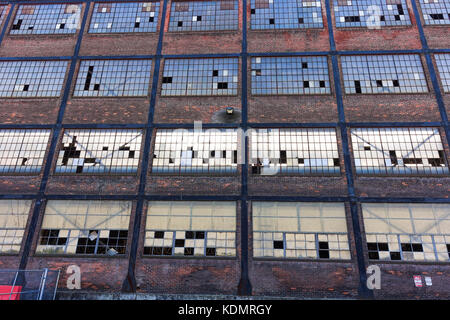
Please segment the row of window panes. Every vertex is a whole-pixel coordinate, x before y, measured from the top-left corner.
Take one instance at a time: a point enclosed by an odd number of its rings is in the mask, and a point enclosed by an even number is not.
[[[347,260],[351,259],[345,207],[344,203],[270,202],[252,202],[253,230],[253,257],[258,258],[311,259],[327,260],[332,259]],[[236,203],[221,201],[210,202],[192,201],[150,201],[148,205],[145,229],[143,255],[151,256],[236,257]],[[450,262],[450,208],[449,204],[362,203],[362,210],[368,255],[371,260],[429,261]],[[130,237],[128,233],[132,204],[128,201],[101,201],[49,200],[46,205],[36,250],[36,254],[99,255],[125,255]],[[32,200],[0,200],[0,254],[17,254],[20,249]]]
[[[250,0],[250,26],[251,30],[274,29],[290,29],[323,28],[323,8],[320,0]],[[89,26],[88,33],[156,32],[160,9],[160,1],[152,2],[130,2],[94,3],[93,13]],[[237,30],[238,26],[238,8],[239,4],[237,0],[219,0],[217,1],[193,1],[173,2],[170,10],[169,31]],[[336,27],[357,27],[378,28],[388,26],[411,26],[407,4],[405,0],[392,1],[380,0],[334,0],[333,5]],[[26,4],[18,7],[10,32],[12,34],[74,34],[80,27],[82,4],[46,4],[38,5]],[[423,17],[426,25],[435,25],[450,24],[450,2],[446,0],[419,0]],[[0,6],[0,24],[6,10],[6,6]]]
[[[341,56],[342,76],[346,94],[363,94],[424,93],[428,92],[428,85],[420,56],[416,54],[402,55],[367,55]],[[251,61],[251,93],[255,95],[312,94],[331,94],[328,63],[327,57],[253,57]],[[204,58],[202,59],[166,59],[161,82],[161,96],[197,96],[238,95],[239,60],[235,58]],[[149,92],[152,60],[81,60],[74,90],[74,97],[91,97],[108,96],[112,97],[135,96],[147,96]],[[68,64],[68,61],[2,61],[0,65],[0,97],[20,98],[25,97],[56,97],[60,96]],[[443,87],[445,92],[450,92],[450,54],[435,54],[436,62]]]
[[[350,130],[355,169],[357,174],[389,174],[410,175],[449,174],[449,166],[438,128],[354,128]],[[261,175],[292,174],[340,174],[340,159],[335,129],[275,129],[252,129],[249,133],[249,161],[252,174]],[[236,129],[158,129],[156,133],[152,158],[152,174],[222,174],[237,173],[238,164],[242,164],[242,138]],[[57,147],[57,159],[55,173],[62,174],[136,174],[141,156],[143,130],[119,129],[65,129],[62,138]],[[2,129],[0,133],[0,174],[37,174],[41,170],[50,135],[50,130],[41,129]]]

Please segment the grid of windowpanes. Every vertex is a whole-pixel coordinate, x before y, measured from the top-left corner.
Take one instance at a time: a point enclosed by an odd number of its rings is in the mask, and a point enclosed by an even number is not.
[[[435,54],[436,63],[441,81],[442,86],[444,90],[444,92],[449,93],[450,91],[450,54]]]
[[[132,174],[137,172],[139,162],[142,137],[142,131],[138,130],[116,129],[108,129],[104,130],[96,129],[85,129],[81,130],[65,130],[63,137],[58,149],[59,154],[55,170],[56,173],[87,174]]]
[[[131,211],[131,202],[123,201],[89,201],[67,200],[49,200],[46,206],[38,244],[36,252],[40,254],[103,255],[113,256],[118,255],[125,254],[127,245],[129,222]]]
[[[420,56],[415,54],[407,54],[403,55],[369,55],[347,56],[341,56],[342,69],[345,91],[346,94],[365,94],[378,93],[382,94],[397,93],[421,93],[428,92],[427,84]]]
[[[95,3],[89,29],[89,33],[117,33],[140,32],[156,32],[158,22],[158,18],[160,6],[160,2],[127,2],[125,3]]]
[[[47,146],[50,135],[50,130],[41,129],[7,129],[3,130],[0,130],[0,174],[35,174],[40,172],[42,167]]]
[[[351,135],[355,166],[357,174],[400,174],[404,175],[425,174],[449,174],[449,168],[438,128],[355,128],[351,130]]]
[[[152,172],[160,174],[227,174],[236,172],[238,163],[238,144],[237,131],[234,129],[207,129],[203,130],[183,129],[161,129],[156,132],[153,160]]]
[[[253,202],[253,257],[266,258],[309,259],[350,259],[350,253],[345,214],[345,208],[343,203],[323,203],[277,202]]]
[[[268,29],[287,29],[310,28],[323,28],[323,23],[321,1],[319,0],[251,0],[251,29],[255,30]]]
[[[12,98],[25,97],[58,97],[61,92],[68,63],[67,61],[2,61],[0,64],[0,97],[8,97]]]
[[[336,24],[337,27],[360,27],[377,28],[385,26],[398,26],[411,25],[410,19],[407,7],[406,1],[404,0],[334,0],[334,9]]]
[[[363,203],[362,208],[363,216],[366,233],[366,239],[369,259],[376,260],[399,261],[431,261],[450,262],[450,206],[447,204],[425,204],[403,203],[380,203],[374,204]]]
[[[251,93],[255,95],[261,95],[308,94],[329,94],[330,90],[329,71],[326,57],[255,57],[251,59]]]
[[[223,0],[221,1],[204,1],[172,2],[172,5],[170,14],[169,31],[198,31],[221,30],[236,30],[238,26],[238,0]]]
[[[179,201],[165,202],[155,201],[149,203],[147,214],[144,248],[144,255],[149,256],[181,256],[212,257],[236,256],[236,203],[232,202],[219,201],[211,202],[191,202]]]
[[[17,12],[10,31],[11,34],[67,34],[76,33],[81,20],[81,4],[40,4],[38,5],[20,5]]]
[[[0,26],[1,24],[2,23],[5,16],[6,8],[6,6],[2,5],[0,5]]]
[[[450,24],[450,2],[447,0],[419,0],[420,5],[423,17],[426,25],[435,25]]]
[[[27,221],[28,216],[32,201],[30,200],[0,200],[0,254],[15,254],[19,252],[21,245]]]
[[[123,96],[145,96],[148,94],[152,60],[82,60],[80,66],[74,92],[74,96],[85,97],[108,96],[112,97]]]
[[[251,131],[250,138],[250,162],[252,174],[266,175],[285,174],[331,174],[340,172],[340,165],[336,133],[336,129],[276,129],[255,129]]]
[[[238,83],[238,71],[239,67],[237,58],[205,58],[201,59],[165,59],[161,95],[164,96],[207,96],[230,95],[237,95]]]

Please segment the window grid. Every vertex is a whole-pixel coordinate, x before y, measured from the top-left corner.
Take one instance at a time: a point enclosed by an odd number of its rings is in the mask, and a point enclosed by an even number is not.
[[[395,93],[423,93],[428,92],[427,84],[420,57],[420,55],[410,54],[404,55],[369,55],[347,56],[341,56],[342,71],[345,90],[345,94],[371,94],[380,93],[384,94]]]
[[[141,32],[156,32],[160,7],[160,2],[127,2],[125,3],[95,3],[91,21],[89,29],[89,33],[118,33]]]
[[[406,2],[405,0],[334,0],[334,8],[336,27],[369,27],[400,26],[411,25],[410,19]]]
[[[235,241],[235,232],[230,232],[222,231],[222,232],[203,230],[199,231],[192,231],[178,230],[174,231],[156,230],[146,230],[144,249],[144,255],[149,256],[190,256],[211,257],[236,256]]]
[[[6,6],[2,5],[0,5],[0,25],[1,25],[5,16],[6,10]]]
[[[221,1],[205,1],[173,2],[172,3],[169,26],[169,31],[198,31],[221,30],[236,30],[238,26],[238,0],[223,0]]]
[[[26,129],[14,129],[10,130],[0,130],[0,174],[36,174],[40,172],[44,161],[44,158],[50,135],[50,130]]]
[[[20,250],[23,237],[32,201],[30,200],[0,200],[0,254],[17,254]]]
[[[336,133],[336,129],[256,129],[251,132],[250,139],[250,161],[252,174],[270,175],[279,174],[338,174],[340,171],[340,165]]]
[[[237,156],[238,144],[237,131],[234,129],[210,129],[206,130],[180,129],[173,130],[169,129],[161,129],[156,132],[155,144],[153,158],[152,173],[157,174],[231,174],[237,172],[238,161]]]
[[[80,66],[74,92],[74,96],[81,97],[98,97],[102,96],[107,97],[144,96],[148,95],[152,60],[82,60]]]
[[[76,33],[81,15],[81,4],[46,4],[42,5],[20,5],[16,14],[10,33],[14,35],[21,34],[71,34]]]
[[[317,0],[314,1],[308,0],[251,0],[251,30],[274,29],[292,29],[315,28],[323,28],[323,23],[321,1]]]
[[[336,234],[306,233],[274,232],[255,232],[253,241],[254,251],[254,257],[262,258],[264,257],[294,259],[338,259],[347,260],[351,258],[350,254],[347,234]]]
[[[145,256],[174,256],[197,257],[232,257],[236,255],[236,204],[233,202],[187,202],[183,201],[167,202],[157,202],[149,202],[145,234],[144,253]]]
[[[17,98],[52,97],[59,97],[61,92],[68,63],[67,61],[2,61],[0,64],[0,97]]]
[[[422,175],[439,174],[448,174],[449,170],[447,161],[438,128],[356,128],[351,130],[352,145],[355,165],[357,174],[370,175],[388,174],[411,175],[418,174]]]
[[[351,258],[346,223],[344,203],[319,203],[253,202],[253,257],[266,258],[299,259],[342,259],[346,260]]]
[[[143,133],[139,130],[129,130],[111,129],[105,130],[91,129],[85,130],[65,130],[62,140],[59,146],[59,154],[55,170],[56,173],[75,174],[133,174],[137,173],[139,163],[142,138]]]
[[[126,250],[129,224],[129,220],[131,212],[131,202],[121,201],[106,201],[50,200],[46,206],[38,244],[36,251],[38,254],[99,255],[105,255],[112,256],[125,254]]]
[[[450,54],[435,54],[436,63],[441,81],[441,83],[445,93],[450,93]]]
[[[450,207],[446,204],[401,204],[383,203],[381,204],[362,204],[364,222],[366,231],[366,240],[369,259],[374,260],[401,261],[433,261],[446,262],[450,261],[450,235],[448,226],[450,225]]]
[[[251,59],[251,93],[254,95],[260,95],[311,94],[330,94],[330,86],[328,66],[326,57],[255,57]]]
[[[425,24],[426,25],[443,25],[450,24],[450,2],[447,0],[419,0],[420,5]]]
[[[202,59],[166,59],[164,65],[161,94],[163,96],[214,96],[237,95],[238,83],[238,58],[212,58],[210,59],[204,58]]]

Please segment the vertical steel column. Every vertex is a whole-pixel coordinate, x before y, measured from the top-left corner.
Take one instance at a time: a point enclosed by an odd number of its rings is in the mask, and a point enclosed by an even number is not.
[[[359,275],[359,284],[358,291],[360,298],[367,299],[373,298],[373,292],[367,288],[366,262],[364,256],[362,237],[360,224],[359,221],[357,197],[356,198],[354,187],[354,182],[349,145],[349,141],[345,116],[345,112],[343,104],[341,82],[338,63],[338,57],[335,42],[332,22],[330,0],[325,0],[326,5],[327,21],[329,36],[334,83],[335,84],[336,98],[339,120],[338,125],[341,136],[343,148],[343,154],[346,174],[348,194],[350,201],[351,216],[356,253],[356,257]]]
[[[164,31],[165,22],[168,0],[164,0],[161,17],[159,36],[156,55],[154,61],[154,69],[148,119],[146,127],[146,132],[143,150],[143,159],[142,159],[137,201],[133,229],[132,240],[130,248],[128,271],[126,278],[122,285],[122,292],[136,292],[137,287],[135,273],[137,254],[143,210],[145,199],[145,192],[151,147],[151,140],[152,136],[154,111],[155,107],[159,78]]]

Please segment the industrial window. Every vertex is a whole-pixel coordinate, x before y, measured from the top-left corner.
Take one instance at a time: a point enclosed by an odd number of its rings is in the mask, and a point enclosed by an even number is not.
[[[55,172],[58,173],[66,173],[107,174],[132,174],[137,172],[139,162],[142,136],[142,131],[138,130],[116,129],[98,130],[100,129],[85,129],[81,130],[65,130],[62,140],[59,146],[59,154]]]
[[[433,261],[450,262],[450,206],[447,204],[424,204],[402,203],[380,203],[374,204],[364,203],[362,206],[363,215],[369,259],[376,260],[401,261]]]
[[[10,97],[14,98],[21,97],[56,97],[60,96],[68,63],[67,61],[4,61],[0,63],[0,97]]]
[[[157,27],[160,4],[159,2],[151,2],[139,3],[128,2],[126,3],[95,3],[89,30],[89,33],[115,33],[138,32],[156,32]]]
[[[228,174],[237,172],[238,160],[238,142],[237,131],[234,129],[209,129],[203,130],[183,129],[169,130],[161,129],[156,132],[155,144],[153,158],[152,172],[159,174]]]
[[[31,204],[31,200],[0,200],[0,254],[14,254],[19,252],[21,245]]]
[[[251,59],[251,90],[253,95],[261,95],[308,94],[330,94],[330,86],[327,57],[256,57]]]
[[[450,91],[450,54],[435,54],[435,56],[436,62],[444,92],[449,93]]]
[[[207,96],[230,95],[237,95],[238,81],[238,58],[216,58],[208,59],[166,59],[164,67],[161,96]]]
[[[406,2],[405,0],[334,0],[334,8],[336,24],[337,27],[369,27],[398,26],[411,25],[410,19]]]
[[[163,202],[155,201],[148,204],[147,216],[145,234],[144,255],[151,256],[224,257],[236,255],[236,242],[235,238],[236,228],[236,203],[232,202]]]
[[[317,0],[251,0],[251,29],[255,30],[266,29],[288,29],[311,28],[323,28],[323,23],[321,1]]]
[[[169,31],[197,31],[220,30],[236,30],[238,26],[238,0],[223,0],[221,1],[204,1],[172,2],[169,27]]]
[[[40,172],[42,167],[46,150],[50,135],[50,130],[24,129],[13,129],[9,130],[0,130],[0,174],[36,174]]]
[[[42,5],[20,5],[19,7],[10,31],[11,34],[68,34],[75,33],[79,26],[81,15],[81,4],[46,4]]]
[[[250,140],[250,161],[252,173],[264,175],[285,174],[328,174],[340,172],[340,165],[336,133],[335,129],[255,129],[251,131]]]
[[[81,61],[74,93],[74,96],[84,97],[109,96],[113,97],[122,96],[145,96],[148,94],[152,60],[84,60]]]
[[[1,24],[2,23],[5,16],[6,8],[6,6],[0,5],[0,26]]]
[[[344,204],[338,203],[262,202],[253,202],[253,257],[263,257],[295,259],[350,259],[350,254]]]
[[[422,12],[423,17],[426,25],[431,25],[450,24],[450,2],[447,0],[419,0]]]
[[[344,83],[345,89],[345,93],[349,94],[392,93],[421,93],[428,92],[427,84],[420,57],[419,55],[410,54],[408,55],[378,55],[366,56],[362,55],[356,56],[342,56],[341,58]]]
[[[121,201],[88,201],[66,200],[49,200],[46,206],[38,244],[36,252],[40,254],[69,254],[106,255],[111,256],[125,254],[126,250],[130,215],[131,211],[131,202]]]
[[[351,135],[356,172],[360,174],[400,174],[404,175],[413,174],[449,174],[449,169],[438,128],[356,128],[351,130]]]

